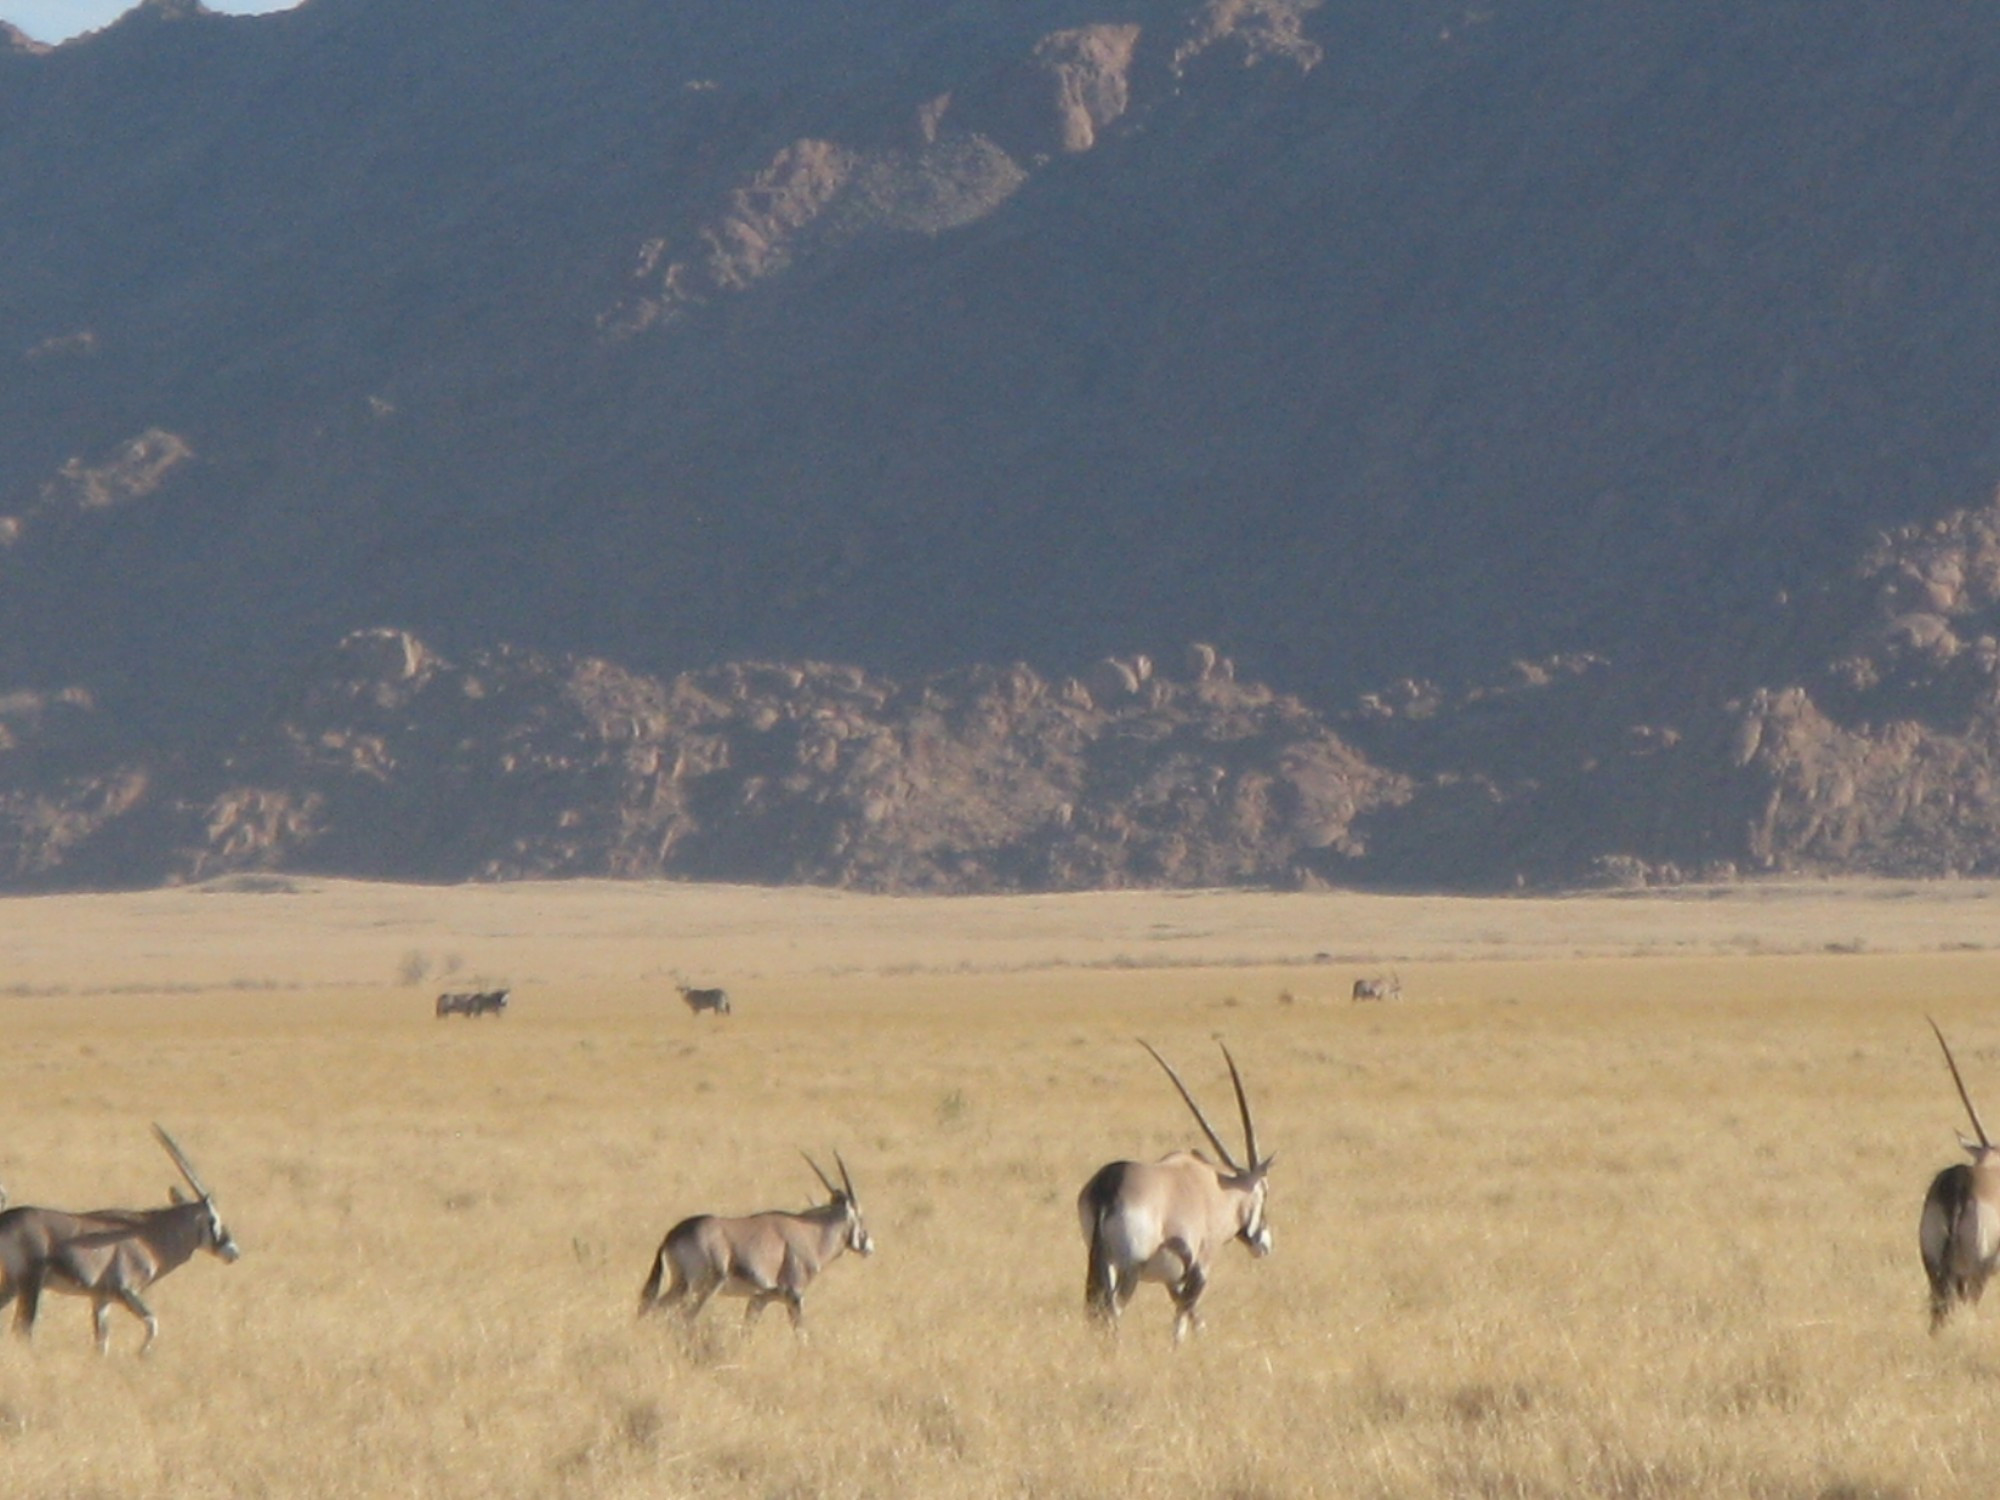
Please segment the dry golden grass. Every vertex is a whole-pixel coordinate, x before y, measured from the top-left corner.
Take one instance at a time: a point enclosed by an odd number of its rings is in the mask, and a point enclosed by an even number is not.
[[[310,883],[289,894],[175,893],[0,903],[8,1087],[0,1093],[0,1175],[19,1202],[156,1203],[172,1172],[144,1128],[165,1121],[211,1179],[246,1254],[233,1268],[202,1257],[157,1289],[161,1344],[141,1363],[137,1325],[117,1314],[111,1359],[93,1355],[82,1305],[51,1298],[34,1345],[0,1344],[0,1494],[55,1497],[1194,1496],[1986,1496],[2000,1462],[2000,1328],[1969,1320],[1928,1338],[1914,1224],[1927,1176],[1954,1157],[1959,1108],[1921,1016],[1946,1024],[1974,1089],[2000,1111],[2000,959],[1989,887],[1825,886],[1596,900],[1463,902],[1234,894],[890,903],[814,893],[594,886],[430,890]],[[1274,1256],[1258,1264],[1233,1247],[1210,1288],[1205,1332],[1172,1354],[1165,1296],[1146,1287],[1114,1343],[1085,1327],[1074,1192],[1101,1161],[1190,1144],[1194,1127],[1133,1036],[1143,1031],[1226,1121],[1229,1092],[1211,1036],[1227,1034],[1274,1150]],[[812,1185],[796,1148],[847,1155],[881,1250],[834,1265],[810,1295],[803,1347],[775,1314],[746,1337],[725,1302],[689,1337],[632,1313],[657,1238],[681,1214],[803,1204]],[[502,1021],[433,1020],[434,992],[511,981],[515,1005]],[[694,1019],[672,998],[665,971],[731,985],[736,1016]],[[1397,1007],[1349,1005],[1347,984],[1394,963],[1409,997]]]

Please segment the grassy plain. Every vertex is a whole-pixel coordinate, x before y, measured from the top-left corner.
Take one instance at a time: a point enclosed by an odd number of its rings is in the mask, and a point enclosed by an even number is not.
[[[1928,1175],[1955,1158],[1960,1109],[1921,1017],[1938,1015],[1990,1116],[2000,1100],[2000,888],[1972,884],[1749,887],[1661,896],[1481,901],[1221,894],[889,902],[822,893],[599,885],[423,889],[308,883],[0,903],[0,1175],[18,1203],[156,1203],[172,1174],[145,1125],[166,1122],[210,1179],[245,1255],[233,1268],[202,1257],[157,1288],[161,1344],[137,1361],[138,1326],[118,1314],[112,1358],[93,1355],[82,1305],[52,1298],[33,1346],[0,1344],[0,1493],[26,1498],[1047,1496],[1754,1496],[1782,1500],[1989,1496],[2000,1468],[2000,1327],[1969,1320],[1927,1337],[1914,1221]],[[1241,1059],[1275,1167],[1270,1260],[1231,1250],[1210,1288],[1205,1332],[1172,1354],[1165,1296],[1145,1288],[1115,1342],[1084,1326],[1074,1192],[1101,1161],[1193,1143],[1193,1124],[1132,1037],[1142,1032],[1176,1060],[1221,1127],[1231,1112],[1215,1034]],[[810,1295],[805,1345],[774,1314],[746,1337],[723,1302],[691,1338],[631,1314],[657,1238],[684,1213],[803,1205],[812,1184],[797,1148],[848,1157],[880,1252],[834,1265]],[[500,1021],[433,1020],[434,993],[511,982],[514,1008]],[[671,996],[668,970],[731,987],[736,1016],[694,1019]],[[1351,979],[1396,967],[1401,1005],[1351,1006]]]

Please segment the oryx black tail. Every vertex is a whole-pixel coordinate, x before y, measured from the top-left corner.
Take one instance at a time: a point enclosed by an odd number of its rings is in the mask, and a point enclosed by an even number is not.
[[[1114,1162],[1100,1169],[1087,1184],[1080,1196],[1080,1218],[1088,1221],[1088,1250],[1085,1295],[1086,1308],[1094,1316],[1108,1320],[1116,1316],[1116,1274],[1109,1262],[1104,1241],[1105,1219],[1116,1206],[1128,1163]]]

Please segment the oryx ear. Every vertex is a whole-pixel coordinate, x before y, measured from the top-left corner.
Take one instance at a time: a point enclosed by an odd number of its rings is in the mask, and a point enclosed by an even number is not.
[[[178,1206],[189,1201],[177,1183],[169,1186],[170,1201]]]
[[[1257,1182],[1261,1182],[1266,1178],[1275,1159],[1275,1152],[1272,1156],[1264,1158],[1256,1162],[1248,1172],[1243,1175]]]

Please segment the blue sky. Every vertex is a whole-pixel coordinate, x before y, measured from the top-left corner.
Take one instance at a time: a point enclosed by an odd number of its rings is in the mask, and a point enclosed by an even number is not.
[[[38,41],[57,43],[81,32],[101,28],[132,7],[136,0],[0,0],[0,21],[9,22]],[[235,14],[257,13],[291,8],[299,0],[205,0],[210,9]]]

